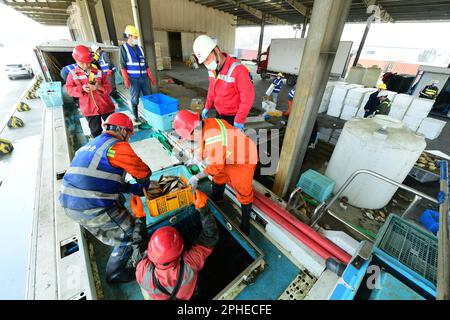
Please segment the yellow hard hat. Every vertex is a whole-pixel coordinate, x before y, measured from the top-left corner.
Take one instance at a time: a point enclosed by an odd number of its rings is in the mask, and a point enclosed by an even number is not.
[[[283,74],[282,73],[278,73],[277,76],[283,77]]]
[[[387,88],[386,84],[382,83],[378,85],[378,89],[383,90],[387,90]]]
[[[136,37],[139,37],[139,35],[138,31],[136,27],[131,25],[128,25],[126,28],[124,33],[129,36],[130,35],[132,35]]]

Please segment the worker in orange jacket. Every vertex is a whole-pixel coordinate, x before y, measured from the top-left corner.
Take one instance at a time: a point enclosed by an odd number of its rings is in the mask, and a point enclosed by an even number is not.
[[[197,187],[198,181],[208,175],[212,175],[212,191],[211,198],[214,202],[222,200],[226,184],[228,184],[235,190],[237,199],[241,204],[242,216],[241,229],[245,234],[249,235],[250,229],[250,214],[252,209],[253,195],[252,181],[258,160],[257,149],[255,143],[240,130],[232,126],[226,121],[220,119],[210,118],[204,119],[200,122],[200,115],[186,110],[181,110],[174,119],[173,126],[177,133],[183,138],[198,141],[199,148],[196,153],[195,157],[186,163],[188,165],[198,164],[201,160],[205,160],[207,164],[205,170],[192,177],[189,182],[194,191]]]
[[[146,255],[138,264],[136,268],[136,279],[141,288],[142,294],[146,300],[189,300],[196,296],[201,289],[198,282],[198,274],[203,267],[207,258],[212,252],[219,239],[219,232],[215,219],[207,207],[207,196],[197,189],[194,196],[194,203],[195,207],[200,213],[200,219],[202,226],[202,230],[199,235],[193,246],[184,252],[184,240],[178,231],[173,227],[168,226],[162,227],[155,231],[150,239]]]

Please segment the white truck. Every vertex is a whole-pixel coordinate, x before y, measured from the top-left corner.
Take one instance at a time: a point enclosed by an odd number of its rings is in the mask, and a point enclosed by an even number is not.
[[[262,79],[268,78],[271,76],[276,76],[280,71],[285,76],[288,85],[291,86],[295,85],[297,78],[301,61],[306,43],[306,38],[289,38],[287,39],[272,39],[271,43],[266,52],[262,53],[258,66],[257,73],[260,74]],[[333,66],[332,65],[331,75],[339,77],[344,76],[348,65],[351,50],[353,42],[349,41],[341,41],[338,48]]]

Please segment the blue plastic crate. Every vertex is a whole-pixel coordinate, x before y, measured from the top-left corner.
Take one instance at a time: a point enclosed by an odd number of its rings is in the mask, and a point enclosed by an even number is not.
[[[172,130],[172,124],[177,112],[169,113],[171,114],[159,115],[145,110],[146,119],[148,123],[149,124],[153,127],[162,131],[165,131]]]
[[[335,182],[331,179],[311,169],[302,174],[296,186],[301,188],[303,192],[321,202],[326,201],[332,194],[335,184]]]
[[[172,113],[178,111],[178,100],[160,93],[156,94],[141,97],[143,103],[144,109],[147,111],[154,113],[158,115],[163,115]]]
[[[63,99],[62,86],[61,82],[45,82],[43,83],[42,83],[37,93],[46,106],[47,107],[53,107],[62,106],[63,104]]]

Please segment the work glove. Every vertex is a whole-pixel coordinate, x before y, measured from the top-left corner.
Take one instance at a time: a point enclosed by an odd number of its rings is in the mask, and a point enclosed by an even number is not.
[[[113,72],[112,70],[108,70],[107,75],[108,77],[112,76]]]
[[[125,88],[129,89],[131,85],[130,82],[127,70],[126,69],[122,69],[121,72],[123,77],[124,83]]]
[[[234,127],[241,130],[242,132],[244,129],[244,124],[239,123],[235,122],[234,123]]]
[[[143,188],[149,189],[148,188],[150,181],[146,182],[148,183],[142,184],[137,183],[131,184],[129,183],[125,183],[124,190],[124,191],[122,192],[129,193],[142,197],[144,196],[144,193]]]
[[[199,190],[196,190],[193,196],[194,201],[194,205],[196,209],[201,209],[205,207],[207,203],[208,197],[204,193]]]
[[[199,180],[207,176],[206,175],[204,172],[201,172],[196,175],[192,176],[189,180],[188,183],[191,187],[192,189],[192,193],[195,193],[197,189]]]
[[[208,115],[208,112],[209,110],[205,108],[205,110],[204,108],[201,114],[202,119],[206,119]]]
[[[197,165],[201,162],[195,157],[193,157],[185,162],[185,166],[189,167],[192,166]]]
[[[156,85],[156,81],[153,77],[151,72],[149,68],[145,69],[147,70],[147,74],[150,80],[152,85],[154,86]]]
[[[135,218],[142,218],[146,217],[145,211],[144,210],[142,201],[140,197],[133,194],[130,200],[130,204],[131,210]]]

